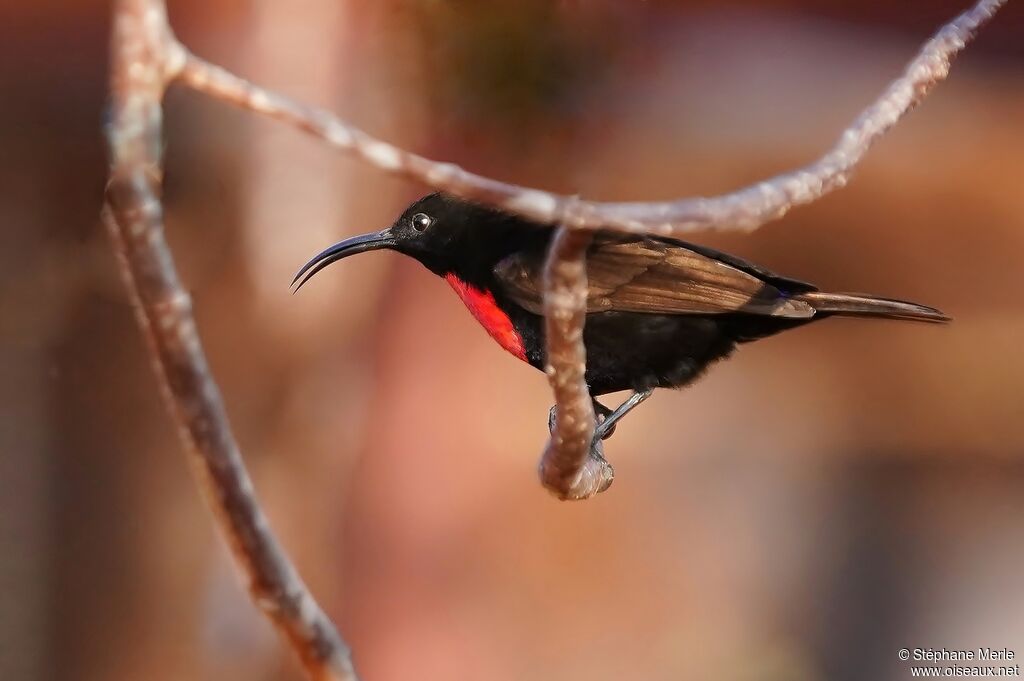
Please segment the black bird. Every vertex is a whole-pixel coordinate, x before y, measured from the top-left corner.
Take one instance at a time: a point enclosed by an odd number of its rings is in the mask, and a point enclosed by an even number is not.
[[[680,388],[696,380],[710,363],[729,356],[737,345],[835,315],[871,317],[945,323],[950,319],[938,310],[917,304],[861,294],[823,293],[811,284],[784,277],[718,250],[670,238],[597,232],[586,256],[589,294],[584,336],[587,352],[586,379],[593,396],[629,389],[634,394],[613,412],[595,400],[595,409],[603,418],[594,439],[609,437],[617,419],[648,397],[654,388]],[[548,226],[439,192],[418,199],[387,229],[341,241],[313,257],[295,276],[296,290],[323,268],[347,256],[371,250],[390,249],[414,258],[449,283],[481,325],[506,351],[542,371],[546,362],[542,310],[542,269],[553,228]]]

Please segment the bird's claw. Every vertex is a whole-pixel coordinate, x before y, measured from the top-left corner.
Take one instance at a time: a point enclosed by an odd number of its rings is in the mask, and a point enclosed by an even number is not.
[[[609,437],[614,429],[614,423],[606,430],[601,428],[606,415],[597,410],[597,426],[591,440],[587,458],[575,473],[576,478],[566,490],[560,484],[552,483],[545,472],[546,455],[542,460],[541,469],[541,477],[544,484],[562,499],[584,499],[606,490],[611,485],[614,478],[614,469],[604,456],[602,439]],[[555,435],[557,424],[556,405],[549,410],[548,424],[552,439]]]

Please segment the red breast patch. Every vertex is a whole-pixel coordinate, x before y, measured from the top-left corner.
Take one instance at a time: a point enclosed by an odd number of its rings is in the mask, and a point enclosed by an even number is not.
[[[483,291],[461,280],[453,272],[444,276],[446,280],[462,300],[470,312],[496,342],[504,349],[523,361],[527,361],[524,344],[521,337],[515,329],[509,317],[497,304],[493,295],[490,291]]]

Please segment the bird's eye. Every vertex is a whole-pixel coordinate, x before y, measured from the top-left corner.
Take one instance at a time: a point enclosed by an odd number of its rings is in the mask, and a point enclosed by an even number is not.
[[[411,227],[418,232],[422,232],[432,225],[434,221],[430,216],[423,213],[416,213],[411,219]]]

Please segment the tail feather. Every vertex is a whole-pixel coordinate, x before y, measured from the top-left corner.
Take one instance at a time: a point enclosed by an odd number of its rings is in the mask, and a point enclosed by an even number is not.
[[[951,318],[937,309],[914,303],[855,293],[828,293],[815,291],[803,293],[793,297],[808,303],[819,313],[853,316],[871,317],[939,323],[950,322]]]

